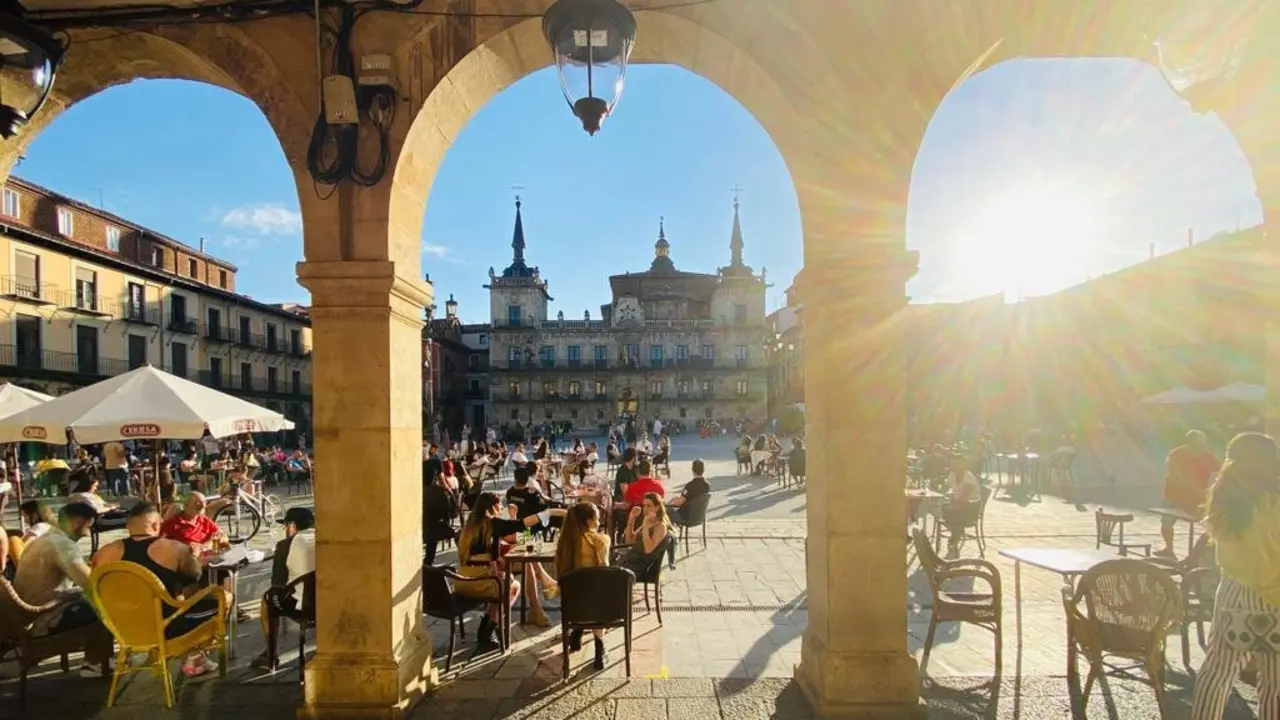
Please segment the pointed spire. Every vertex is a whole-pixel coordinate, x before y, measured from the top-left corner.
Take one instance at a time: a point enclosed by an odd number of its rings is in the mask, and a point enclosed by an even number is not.
[[[660,228],[658,238],[655,244],[655,253],[656,257],[667,257],[669,253],[670,244],[665,236],[664,218],[660,216]]]
[[[733,206],[734,212],[730,246],[731,252],[731,263],[730,267],[738,268],[743,266],[743,255],[744,243],[743,239],[739,213],[739,199],[738,192],[741,190],[735,186],[734,191],[734,199]]]
[[[526,247],[521,212],[521,201],[518,194],[515,201],[516,211],[512,244],[513,252],[513,266],[520,266],[524,264],[524,251]]]

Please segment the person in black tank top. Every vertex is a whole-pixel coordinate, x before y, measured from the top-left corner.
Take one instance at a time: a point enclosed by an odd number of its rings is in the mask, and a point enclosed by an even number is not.
[[[186,590],[200,581],[204,570],[189,547],[182,543],[159,536],[161,522],[160,513],[154,504],[143,501],[130,510],[127,523],[128,537],[111,543],[100,549],[93,559],[94,566],[115,562],[129,562],[144,568],[156,577],[169,595],[180,599]],[[218,613],[218,599],[209,595],[175,617],[175,609],[166,605],[162,609],[162,614],[169,621],[164,630],[166,639],[175,639],[193,631],[213,619]],[[183,666],[183,673],[189,676],[202,675],[217,669],[217,665],[206,658],[203,652],[195,651],[187,659]]]

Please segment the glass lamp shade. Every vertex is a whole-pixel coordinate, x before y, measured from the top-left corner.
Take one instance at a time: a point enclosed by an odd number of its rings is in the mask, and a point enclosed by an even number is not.
[[[1256,31],[1261,22],[1259,3],[1245,3],[1223,0],[1208,0],[1176,6],[1162,19],[1160,32],[1152,38],[1157,64],[1164,79],[1173,91],[1199,113],[1211,111],[1220,102],[1228,82],[1239,70],[1242,58],[1256,40]]]
[[[627,65],[636,35],[636,22],[630,11],[615,0],[558,0],[547,11],[543,19],[543,32],[554,53],[558,73],[566,100],[589,134],[598,132],[604,119],[612,112],[622,93]]]
[[[51,90],[55,73],[64,53],[64,47],[46,32],[8,13],[0,12],[0,138],[12,138],[40,108]]]

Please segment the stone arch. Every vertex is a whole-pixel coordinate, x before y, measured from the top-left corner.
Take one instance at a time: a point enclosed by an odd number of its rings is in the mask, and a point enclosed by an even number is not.
[[[256,102],[271,126],[292,168],[302,167],[306,156],[306,141],[312,120],[289,80],[278,71],[271,56],[245,32],[230,26],[198,24],[162,27],[154,32],[128,31],[92,28],[70,32],[71,45],[47,104],[17,138],[0,144],[0,180],[5,179],[24,148],[70,106],[107,89],[138,79],[181,79],[205,83],[229,90]]]
[[[540,19],[527,19],[480,41],[440,78],[413,119],[396,164],[390,192],[389,219],[414,243],[420,236],[427,199],[436,174],[452,142],[479,109],[500,91],[530,74],[555,63],[540,30]],[[710,81],[742,104],[764,128],[784,159],[795,183],[796,173],[788,160],[789,150],[804,136],[795,106],[797,98],[787,96],[779,79],[779,68],[768,69],[750,52],[711,27],[673,12],[637,10],[638,40],[631,63],[667,63],[677,65]],[[817,96],[827,78],[816,72],[804,87]],[[797,47],[812,45],[804,36],[796,34]],[[574,122],[567,109],[565,122]]]

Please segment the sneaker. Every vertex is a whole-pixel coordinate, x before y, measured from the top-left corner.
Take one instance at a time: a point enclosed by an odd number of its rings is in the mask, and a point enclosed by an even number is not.
[[[560,594],[560,589],[558,584],[552,584],[544,589],[543,595],[546,600],[555,600]]]

